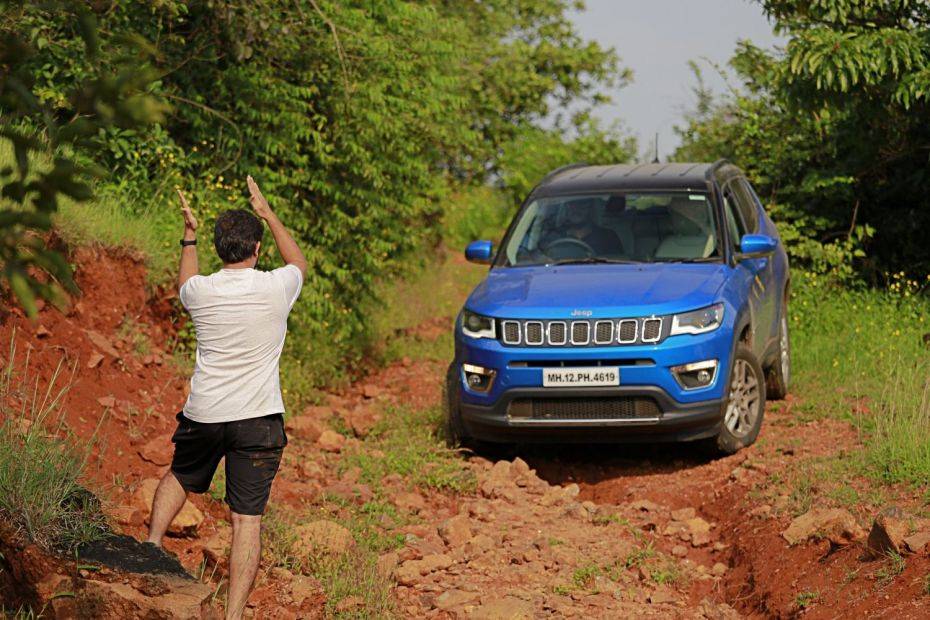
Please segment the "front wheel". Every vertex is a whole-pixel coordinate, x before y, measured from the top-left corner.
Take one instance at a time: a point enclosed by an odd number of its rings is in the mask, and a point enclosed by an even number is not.
[[[777,359],[767,374],[766,396],[774,400],[781,400],[787,396],[790,376],[790,342],[787,309],[784,309],[779,326],[778,342],[779,346]]]
[[[727,454],[732,454],[754,443],[760,431],[763,418],[766,395],[764,376],[761,366],[752,351],[744,343],[739,343],[736,349],[731,370],[723,423],[716,439],[716,448]]]
[[[446,375],[444,404],[445,408],[443,425],[444,437],[447,447],[456,448],[464,445],[469,441],[461,418],[460,401],[460,394],[461,388],[457,365],[453,362],[449,367]]]

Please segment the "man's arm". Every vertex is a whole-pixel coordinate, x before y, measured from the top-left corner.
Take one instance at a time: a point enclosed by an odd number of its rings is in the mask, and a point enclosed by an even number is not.
[[[248,175],[247,182],[251,197],[250,202],[257,215],[267,223],[279,252],[286,264],[295,265],[305,276],[307,269],[307,261],[296,242],[272,210],[252,177]]]
[[[197,250],[195,245],[182,246],[180,261],[178,281],[178,285],[179,289],[192,277],[199,274],[199,270]],[[183,241],[196,241],[196,231],[198,224],[184,195],[178,190],[184,222],[184,226]]]

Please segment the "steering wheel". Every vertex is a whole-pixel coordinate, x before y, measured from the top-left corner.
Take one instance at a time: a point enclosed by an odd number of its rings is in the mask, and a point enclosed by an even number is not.
[[[543,250],[548,255],[553,258],[561,259],[568,258],[588,258],[593,257],[596,253],[594,249],[587,243],[579,239],[572,237],[565,237],[555,240],[547,245]],[[554,254],[552,250],[561,247],[569,252],[563,254],[556,252]],[[573,250],[581,250],[585,254],[580,256],[576,254]]]

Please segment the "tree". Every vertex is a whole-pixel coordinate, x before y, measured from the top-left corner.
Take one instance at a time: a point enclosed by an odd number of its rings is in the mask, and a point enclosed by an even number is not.
[[[0,282],[5,283],[30,317],[37,313],[37,296],[56,302],[61,302],[63,289],[76,293],[70,266],[60,254],[47,246],[45,234],[51,227],[51,216],[57,209],[60,194],[79,201],[88,199],[92,195],[87,179],[97,173],[93,168],[79,165],[69,154],[76,148],[93,148],[93,137],[100,128],[110,125],[130,126],[160,120],[165,108],[157,99],[144,92],[153,77],[144,67],[147,48],[136,39],[133,58],[124,57],[127,62],[119,72],[100,71],[90,73],[75,81],[70,96],[71,116],[63,118],[34,92],[35,81],[31,63],[43,41],[25,41],[21,37],[24,7],[4,2],[4,17],[0,28],[0,148],[10,148],[15,164],[0,170]],[[70,20],[83,42],[85,54],[92,68],[98,57],[98,41],[95,17],[79,2],[50,4],[64,20]]]
[[[731,62],[746,91],[714,105],[712,111],[691,115],[683,132],[684,147],[678,156],[728,156],[748,169],[780,218],[801,259],[847,264],[858,243],[865,243],[870,254],[856,262],[861,272],[867,275],[890,269],[918,273],[930,271],[930,250],[920,237],[930,224],[930,198],[923,189],[930,180],[926,163],[930,152],[930,128],[923,120],[930,111],[930,11],[926,3],[907,0],[821,0],[813,2],[765,0],[761,5],[789,40],[784,50],[766,51],[743,42]]]

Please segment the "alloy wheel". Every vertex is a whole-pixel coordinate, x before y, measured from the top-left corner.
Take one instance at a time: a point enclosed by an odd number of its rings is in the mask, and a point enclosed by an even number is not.
[[[754,427],[758,417],[759,403],[761,396],[759,379],[753,369],[752,365],[743,359],[736,359],[730,387],[729,397],[724,422],[727,429],[736,437],[743,437],[750,433]]]
[[[780,332],[780,360],[782,379],[784,384],[787,388],[790,378],[790,357],[788,327],[787,317],[783,317]]]

